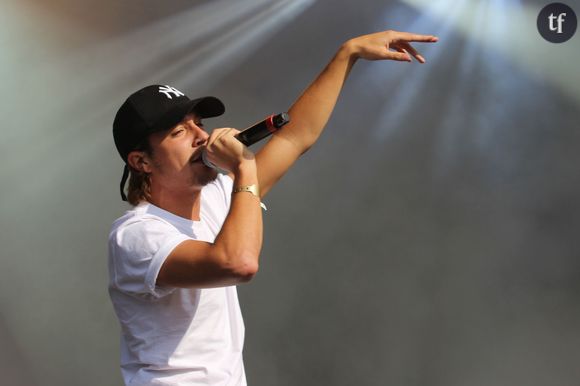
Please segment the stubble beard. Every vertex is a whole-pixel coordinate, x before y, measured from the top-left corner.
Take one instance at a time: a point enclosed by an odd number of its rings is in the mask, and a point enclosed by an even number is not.
[[[214,169],[208,167],[204,165],[198,170],[194,171],[194,175],[192,177],[192,185],[199,186],[203,187],[216,180],[219,173]]]

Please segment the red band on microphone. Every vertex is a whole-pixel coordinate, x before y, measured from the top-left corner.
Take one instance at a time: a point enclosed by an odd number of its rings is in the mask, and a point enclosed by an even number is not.
[[[276,128],[273,121],[274,115],[270,115],[267,119],[266,124],[266,126],[269,132],[273,133],[277,131],[279,129],[277,128]]]

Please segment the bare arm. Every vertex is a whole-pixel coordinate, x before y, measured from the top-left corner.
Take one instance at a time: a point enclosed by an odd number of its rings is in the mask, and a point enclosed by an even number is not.
[[[169,255],[162,266],[157,279],[157,284],[178,287],[193,287],[202,288],[232,285],[248,281],[254,276],[258,269],[259,256],[262,244],[262,217],[259,198],[250,193],[240,192],[232,195],[230,210],[214,243],[191,240],[182,242]],[[232,136],[238,131],[227,129],[218,129],[213,132],[207,146],[207,152],[209,160],[222,168],[232,171],[231,175],[234,180],[234,186],[250,185],[258,183],[256,162],[252,153]]]
[[[344,43],[332,59],[320,74],[309,86],[289,109],[291,122],[272,136],[270,140],[256,155],[256,160],[258,167],[258,176],[262,195],[266,194],[269,190],[304,152],[308,150],[318,139],[331,115],[343,86],[353,66],[358,59],[375,60],[384,60],[411,61],[411,55],[421,63],[425,62],[424,58],[411,46],[409,42],[436,42],[437,38],[431,35],[422,35],[393,31],[385,31],[355,38]]]

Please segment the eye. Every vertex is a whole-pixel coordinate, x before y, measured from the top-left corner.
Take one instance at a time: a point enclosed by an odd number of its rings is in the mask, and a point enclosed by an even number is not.
[[[183,128],[176,128],[171,134],[172,137],[175,137],[179,135],[185,131]]]
[[[204,124],[201,122],[196,122],[195,124],[199,127],[203,129],[204,128]]]

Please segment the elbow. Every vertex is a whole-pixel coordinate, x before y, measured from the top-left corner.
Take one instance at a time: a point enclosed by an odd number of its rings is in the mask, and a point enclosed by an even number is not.
[[[321,131],[316,133],[312,133],[303,140],[301,150],[301,155],[305,153],[311,149],[316,143],[319,139],[321,135]]]
[[[258,259],[256,258],[244,258],[237,264],[232,272],[233,276],[241,283],[245,283],[251,281],[257,273],[259,268]]]
[[[242,283],[249,282],[257,273],[259,268],[258,259],[258,255],[253,253],[242,253],[234,256],[225,256],[219,260],[221,260],[221,270],[225,275],[235,282]]]
[[[307,152],[317,141],[319,137],[319,134],[310,134],[305,136],[302,138],[298,147],[300,150],[301,155]]]

